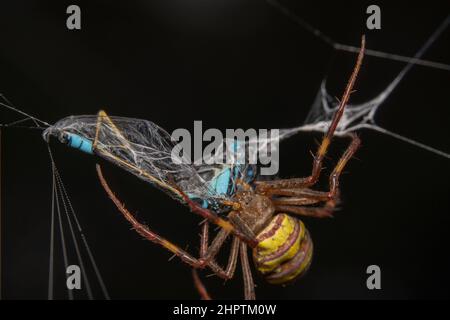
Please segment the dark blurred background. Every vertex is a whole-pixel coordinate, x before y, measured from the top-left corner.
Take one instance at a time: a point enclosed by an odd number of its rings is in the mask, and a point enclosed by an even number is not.
[[[297,126],[304,121],[323,78],[328,76],[328,90],[340,97],[355,61],[355,54],[334,51],[322,41],[297,25],[263,0],[120,1],[9,1],[0,3],[0,92],[23,110],[51,123],[69,115],[94,114],[102,108],[112,115],[149,119],[171,132],[177,128],[193,129],[193,120],[202,120],[205,128],[280,128]],[[333,219],[304,219],[316,243],[314,261],[307,277],[286,288],[269,285],[256,273],[257,297],[263,299],[367,299],[448,298],[450,294],[448,242],[449,218],[449,160],[372,131],[361,131],[363,146],[348,166],[342,181],[342,208]],[[110,293],[113,299],[198,299],[188,267],[159,247],[141,239],[130,227],[106,196],[96,177],[94,158],[53,142],[51,146],[79,219]],[[47,148],[38,130],[2,129],[2,297],[9,299],[46,299],[47,293],[51,195],[51,173]],[[412,57],[450,12],[448,2],[369,2],[361,1],[329,2],[280,0],[286,7],[340,43],[358,46],[361,34],[366,33],[368,48]],[[448,152],[449,88],[450,72],[416,65],[379,110],[376,122],[391,130]],[[198,253],[200,219],[172,199],[126,172],[106,165],[104,171],[116,193],[138,217],[163,235],[193,252]],[[405,64],[366,56],[351,102],[364,102],[378,94],[398,73]],[[301,134],[281,144],[281,177],[307,176],[311,167],[310,150],[314,150],[321,134]],[[243,297],[241,274],[238,269],[235,279],[226,283],[214,277],[204,280],[215,298],[239,298]],[[425,55],[425,59],[449,63],[449,29]],[[366,9],[369,4],[379,4],[382,15],[382,30],[369,31],[365,27]],[[66,27],[66,7],[71,4],[80,5],[82,12],[82,30],[70,32]],[[66,299],[61,249],[56,247],[55,298]],[[366,287],[366,267],[372,264],[380,265],[382,290],[369,291]],[[324,173],[328,173],[346,145],[341,140],[333,145]],[[1,124],[18,118],[16,114],[0,109]],[[69,252],[69,263],[76,263],[73,247]],[[101,298],[100,292],[95,285],[95,296]]]

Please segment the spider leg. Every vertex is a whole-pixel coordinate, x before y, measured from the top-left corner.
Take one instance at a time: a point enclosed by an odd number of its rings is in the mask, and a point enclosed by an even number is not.
[[[344,168],[347,163],[352,157],[360,146],[361,142],[358,136],[354,133],[350,133],[348,136],[352,139],[350,145],[346,150],[343,155],[339,160],[332,173],[329,180],[329,188],[330,188],[328,196],[330,198],[334,198],[338,194],[339,190],[339,179],[342,172]]]
[[[102,173],[100,165],[97,164],[96,167],[100,182],[110,198],[119,210],[132,225],[136,232],[145,238],[163,247],[173,253],[186,263],[195,268],[203,268],[209,264],[209,259],[213,259],[228,236],[229,232],[222,228],[205,254],[204,257],[196,258],[176,245],[156,233],[146,226],[137,221],[137,219],[131,214],[114,194],[107,183]]]
[[[138,234],[139,234],[148,240],[157,244],[168,250],[178,256],[182,261],[195,268],[203,268],[207,265],[208,261],[201,259],[196,258],[183,249],[164,238],[159,235],[146,226],[137,221],[133,214],[131,214],[114,194],[110,188],[102,174],[101,168],[97,163],[96,167],[100,182],[110,198],[119,210],[124,216],[131,224]]]
[[[193,280],[195,287],[199,293],[202,300],[212,300],[212,299],[203,283],[200,278],[198,274],[197,269],[193,268],[195,269],[192,269],[192,274]]]
[[[301,206],[315,204],[319,202],[321,202],[321,200],[312,198],[304,197],[284,197],[280,198],[276,198],[272,200],[272,202],[275,206],[284,205],[288,205]]]
[[[342,116],[345,108],[352,92],[353,87],[361,66],[364,54],[365,46],[365,39],[363,35],[360,52],[359,50],[357,61],[346,87],[338,108],[334,115],[329,128],[325,135],[323,136],[322,141],[314,157],[313,165],[311,173],[308,177],[286,179],[282,179],[274,181],[261,181],[255,182],[257,185],[257,190],[262,193],[270,193],[272,189],[291,188],[296,188],[307,187],[315,184],[318,180],[322,167],[322,163],[327,151],[335,131]]]
[[[226,269],[225,270],[216,263],[212,257],[208,262],[208,265],[215,274],[220,277],[227,280],[232,278],[234,274],[236,267],[239,249],[240,240],[234,236],[231,250]],[[208,245],[209,239],[209,223],[205,221],[202,227],[200,250],[200,257],[205,258],[208,254],[209,249]],[[192,274],[195,287],[199,293],[202,300],[211,300],[211,297],[207,291],[207,290],[200,278],[196,269],[192,269]],[[215,239],[224,239],[219,241],[221,246],[226,238],[218,234]],[[227,232],[226,236],[230,235]],[[213,258],[215,255],[213,252]]]
[[[256,299],[253,279],[247,253],[247,244],[241,241],[235,236],[233,240],[231,251],[226,270],[224,270],[212,259],[208,261],[208,266],[219,276],[226,279],[231,279],[234,274],[237,262],[239,251],[241,259],[244,284],[244,296],[246,300],[254,300]],[[208,252],[208,236],[209,225],[206,221],[202,229],[200,255],[203,256]],[[207,294],[206,289],[198,276],[197,272],[194,269],[193,273],[194,283],[202,298],[206,300],[211,297]]]
[[[218,246],[213,243],[219,242],[221,247],[225,239],[222,240],[220,233],[216,236],[211,247],[208,247],[209,229],[209,223],[205,222],[202,227],[201,241],[200,252],[200,257],[208,261],[208,265],[215,274],[221,278],[228,280],[232,278],[234,274],[236,267],[238,255],[240,241],[237,237],[233,237],[233,241],[226,269],[225,270],[217,264],[217,263],[214,259],[220,247],[216,249],[213,249],[213,246]],[[218,241],[215,239],[221,239]]]
[[[275,207],[275,211],[278,212],[291,213],[309,217],[320,218],[331,217],[335,207],[334,203],[327,204],[321,207],[309,207],[280,205]]]
[[[97,172],[101,183],[108,195],[119,210],[124,216],[131,224],[136,231],[138,233],[145,238],[155,243],[160,245],[166,249],[173,253],[177,256],[183,261],[189,265],[195,268],[203,268],[206,266],[206,262],[196,258],[187,252],[171,242],[162,237],[150,229],[146,226],[138,222],[134,216],[130,213],[114,194],[105,180],[101,171],[101,167],[97,164]]]
[[[318,191],[307,188],[293,188],[289,189],[288,188],[284,189],[277,189],[272,191],[271,195],[276,196],[284,196],[286,197],[279,198],[275,198],[274,201],[280,201],[284,199],[298,198],[299,199],[308,199],[317,200],[319,201],[328,199],[328,192],[326,192]]]
[[[274,195],[300,198],[296,200],[304,199],[319,200],[316,202],[325,201],[336,198],[339,192],[339,179],[342,172],[348,162],[352,157],[359,147],[361,142],[357,135],[353,133],[346,135],[351,138],[351,142],[333,170],[329,179],[329,191],[327,192],[313,190],[306,188],[295,188],[273,189],[269,194]],[[289,198],[274,199],[275,204],[278,202],[288,204],[295,204],[293,203],[289,203]]]
[[[240,249],[240,253],[242,269],[244,284],[244,296],[246,300],[254,300],[256,299],[254,282],[253,279],[251,270],[248,258],[247,249],[247,244],[243,242],[241,242]]]
[[[284,195],[297,195],[301,197],[289,197],[277,198],[273,200],[275,207],[275,211],[278,212],[292,213],[306,216],[320,218],[331,217],[338,200],[336,197],[329,199],[328,194],[330,193],[311,190],[305,193],[302,189],[282,189],[279,191],[283,191]],[[316,204],[320,202],[326,202],[322,207],[307,207],[306,205]]]
[[[352,140],[349,146],[341,157],[329,178],[329,191],[327,192],[318,191],[307,189],[282,189],[274,190],[274,195],[282,195],[286,197],[275,199],[273,200],[277,212],[283,211],[307,216],[320,217],[327,217],[331,216],[336,204],[339,200],[339,179],[343,169],[359,147],[360,141],[356,134],[353,133],[349,135]],[[321,207],[302,207],[305,205],[312,204],[325,201],[325,204]]]
[[[215,257],[223,245],[225,241],[228,237],[230,233],[223,229],[221,229],[215,237],[209,246],[209,223],[206,221],[203,225],[202,229],[200,245],[200,255],[201,257],[209,260],[215,258]]]

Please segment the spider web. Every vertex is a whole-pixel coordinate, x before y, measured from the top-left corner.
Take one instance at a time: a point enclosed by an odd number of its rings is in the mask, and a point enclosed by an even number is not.
[[[438,62],[421,59],[425,53],[439,38],[448,27],[450,23],[450,14],[444,20],[417,52],[413,57],[409,57],[377,51],[377,50],[366,49],[365,55],[408,63],[385,89],[373,98],[363,103],[355,104],[348,104],[335,132],[338,137],[345,134],[362,129],[370,129],[392,137],[443,157],[450,158],[450,153],[445,152],[428,145],[393,132],[384,128],[376,122],[376,115],[378,110],[389,97],[398,85],[404,78],[414,65],[419,65],[446,71],[450,71],[450,65]],[[307,117],[302,125],[293,128],[280,130],[280,139],[285,139],[299,132],[325,132],[328,130],[332,117],[338,106],[338,101],[330,95],[327,89],[325,77],[322,82],[313,104]],[[275,0],[266,0],[266,2],[299,26],[311,33],[336,51],[344,51],[353,53],[357,53],[360,48],[339,43],[328,36],[295,14],[285,6]]]

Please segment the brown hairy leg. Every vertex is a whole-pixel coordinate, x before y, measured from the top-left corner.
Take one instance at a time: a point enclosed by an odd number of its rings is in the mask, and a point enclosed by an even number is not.
[[[360,139],[353,133],[349,135],[352,140],[349,146],[341,157],[329,178],[329,191],[327,192],[317,191],[309,189],[280,189],[272,190],[272,195],[281,195],[285,197],[272,200],[276,207],[276,211],[281,212],[288,212],[301,215],[321,218],[331,216],[336,204],[339,200],[339,178],[346,164],[352,157],[360,145]],[[326,202],[322,207],[307,207],[304,205],[314,204],[320,202]]]
[[[141,224],[125,207],[114,194],[107,183],[102,173],[100,165],[97,164],[96,167],[99,179],[103,187],[112,201],[123,215],[127,221],[129,221],[138,234],[139,234],[148,240],[159,245],[168,250],[180,258],[184,262],[194,268],[203,268],[207,266],[209,262],[208,259],[202,258],[196,258],[189,253],[158,234],[145,225]],[[205,255],[210,259],[214,259],[214,254],[210,253],[209,248]],[[211,250],[215,250],[216,252],[220,249],[220,245],[216,244]],[[224,230],[226,237],[229,234]]]
[[[256,298],[254,281],[253,280],[251,269],[248,258],[247,248],[247,244],[242,242],[241,243],[240,248],[240,252],[242,271],[243,275],[244,287],[244,296],[246,300],[255,300]]]
[[[218,265],[214,258],[222,245],[223,245],[225,239],[219,241],[220,245],[218,249],[211,250],[209,246],[209,224],[206,220],[202,227],[201,239],[200,252],[200,257],[208,261],[208,265],[214,273],[221,278],[228,280],[232,278],[235,271],[238,258],[239,245],[240,241],[237,237],[233,237],[233,240],[226,269],[224,269]],[[215,238],[212,245],[214,245],[216,239],[222,239],[220,232]],[[212,257],[208,256],[208,254],[212,254]]]
[[[194,285],[198,292],[202,300],[212,300],[212,299],[203,283],[200,278],[198,274],[197,269],[193,268],[192,270],[192,274]]]
[[[344,112],[345,107],[347,104],[362,63],[365,47],[365,38],[363,35],[361,43],[361,48],[358,55],[357,61],[350,78],[345,89],[338,108],[334,115],[328,131],[323,137],[322,141],[314,157],[312,170],[310,176],[301,178],[283,179],[272,181],[259,181],[255,182],[257,185],[257,190],[261,193],[270,193],[273,189],[296,188],[308,187],[315,184],[318,180],[322,167],[322,163],[332,139],[333,135]]]

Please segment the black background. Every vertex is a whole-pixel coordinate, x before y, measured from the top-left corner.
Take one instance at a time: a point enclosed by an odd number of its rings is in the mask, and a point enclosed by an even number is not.
[[[67,115],[94,114],[102,107],[110,114],[148,119],[171,131],[177,128],[193,129],[193,120],[203,120],[204,128],[275,128],[292,127],[303,123],[323,77],[328,76],[328,88],[333,95],[340,96],[355,61],[354,54],[336,52],[262,0],[167,1],[117,1],[2,1],[0,8],[0,91],[23,110],[52,123]],[[342,208],[332,220],[304,219],[312,234],[315,245],[315,259],[308,276],[287,288],[270,286],[256,274],[257,297],[266,299],[429,298],[448,298],[450,293],[448,244],[449,212],[449,161],[444,158],[371,131],[362,131],[360,135],[364,144],[342,179]],[[119,299],[199,298],[192,285],[189,268],[178,260],[167,261],[171,254],[139,237],[122,218],[99,185],[95,172],[95,159],[52,142],[52,149],[78,215],[112,298]],[[47,290],[51,183],[50,166],[46,146],[37,130],[2,129],[2,281],[2,297],[10,299],[46,299]],[[339,42],[357,46],[362,33],[366,33],[368,48],[412,56],[446,17],[450,9],[442,3],[376,2],[382,9],[382,30],[369,32],[365,27],[367,1],[299,3],[284,0],[285,4],[294,12]],[[449,72],[416,65],[379,110],[377,121],[384,127],[448,152],[448,98]],[[198,250],[199,219],[178,203],[127,173],[108,165],[104,171],[117,194],[138,217],[170,239],[194,252]],[[403,67],[402,63],[366,57],[352,101],[363,102],[378,94]],[[314,150],[320,134],[304,134],[292,138],[281,145],[281,177],[303,176],[309,173],[311,162],[310,150]],[[242,298],[242,282],[238,271],[236,278],[226,284],[216,278],[207,278],[206,283],[213,296],[219,298]],[[449,33],[448,29],[426,55],[426,59],[449,63]],[[79,4],[82,11],[82,31],[69,31],[66,27],[66,9],[69,4]],[[382,272],[382,291],[369,291],[366,287],[366,267],[372,264],[380,265]],[[62,256],[58,247],[55,298],[65,299]],[[337,140],[329,155],[328,172],[346,145]],[[1,110],[1,124],[18,118],[13,113]],[[76,263],[73,249],[70,263]]]

